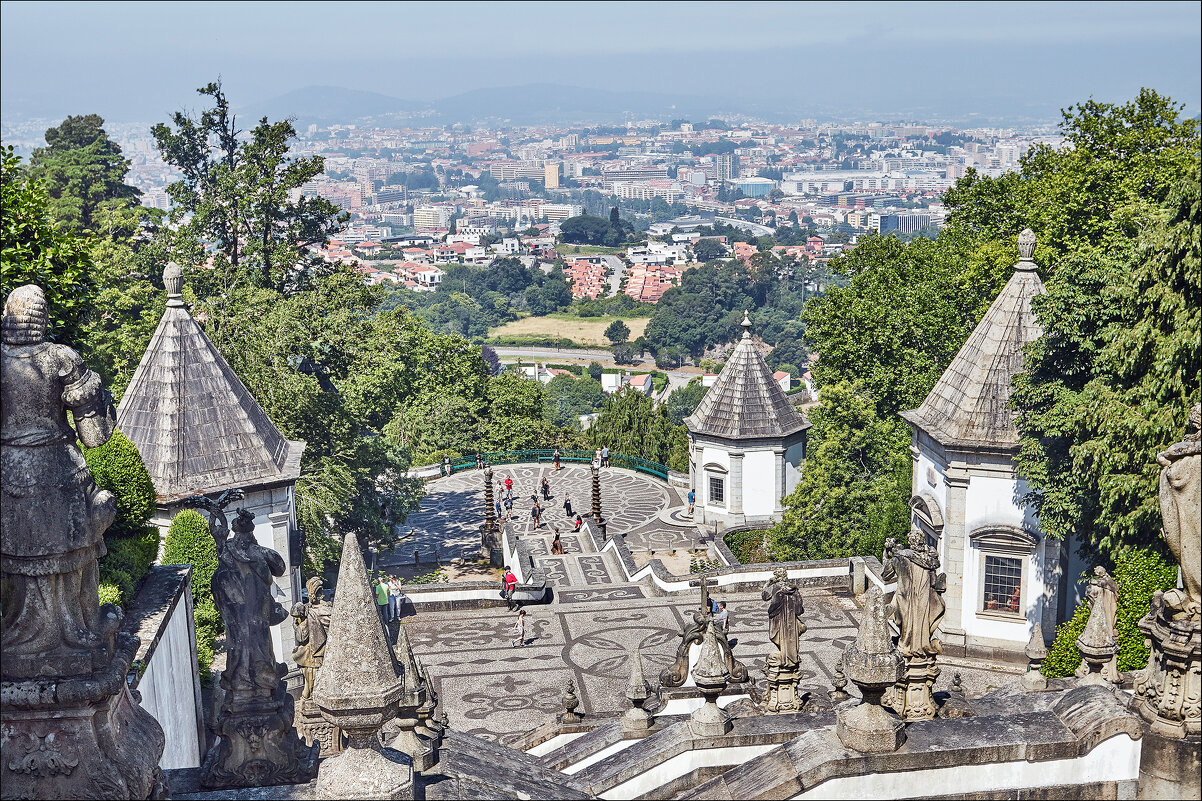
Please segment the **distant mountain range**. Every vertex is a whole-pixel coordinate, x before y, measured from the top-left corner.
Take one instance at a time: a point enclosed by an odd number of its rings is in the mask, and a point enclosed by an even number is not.
[[[431,102],[406,100],[378,93],[331,86],[304,87],[273,98],[236,109],[240,116],[258,118],[265,115],[272,119],[292,116],[299,126],[414,120],[442,123],[503,123],[513,125],[568,123],[601,123],[660,117],[703,118],[719,110],[703,99],[695,96],[633,91],[611,91],[542,83],[479,89]]]

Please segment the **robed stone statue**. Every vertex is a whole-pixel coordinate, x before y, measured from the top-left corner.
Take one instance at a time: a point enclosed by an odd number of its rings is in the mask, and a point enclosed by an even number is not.
[[[774,571],[774,577],[762,589],[762,599],[768,602],[769,636],[778,651],[768,657],[768,663],[784,668],[795,668],[800,662],[799,649],[800,635],[807,631],[801,617],[804,612],[803,600],[797,586],[788,580],[786,570],[779,568]]]
[[[898,549],[896,541],[892,537],[886,541],[883,561],[884,565],[882,579],[887,582],[896,580],[897,584],[889,611],[899,629],[898,650],[903,657],[932,657],[941,653],[941,643],[934,635],[946,609],[942,594],[946,588],[946,575],[937,572],[940,565],[936,552],[926,544],[922,533],[915,531],[910,533],[908,547]]]
[[[304,681],[301,697],[306,700],[311,698],[317,671],[321,666],[323,661],[332,606],[323,602],[322,595],[324,588],[323,579],[319,576],[313,576],[307,581],[308,601],[295,604],[292,611],[296,645],[292,652],[293,658],[301,671]]]

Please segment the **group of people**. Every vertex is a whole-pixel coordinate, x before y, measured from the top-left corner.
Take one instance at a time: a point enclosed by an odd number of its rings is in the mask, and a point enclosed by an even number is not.
[[[513,520],[513,506],[515,501],[514,480],[508,475],[500,484],[494,504],[494,510],[498,519]],[[551,485],[548,477],[543,477],[539,484],[539,492],[530,497],[532,503],[530,514],[534,528],[539,528],[544,524],[545,510],[541,502],[553,500]],[[562,507],[565,515],[571,522],[574,518],[573,532],[579,531],[583,524],[583,517],[576,512],[573,506],[570,492],[565,492]]]
[[[402,607],[405,597],[402,588],[402,581],[395,576],[381,575],[373,579],[372,587],[381,621],[385,623],[399,621],[402,615]]]

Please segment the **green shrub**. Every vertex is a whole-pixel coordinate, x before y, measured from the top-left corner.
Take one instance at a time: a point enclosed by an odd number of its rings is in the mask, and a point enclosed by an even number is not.
[[[740,564],[757,564],[775,561],[770,551],[765,545],[765,530],[752,529],[728,533],[723,536],[723,540],[732,553],[738,560]]]
[[[1138,670],[1146,666],[1149,654],[1143,633],[1138,630],[1138,621],[1148,612],[1152,596],[1156,591],[1169,589],[1176,584],[1177,566],[1167,561],[1156,551],[1144,549],[1130,549],[1120,553],[1116,558],[1112,575],[1119,586],[1116,622],[1119,648],[1118,667],[1120,671]],[[1082,660],[1076,645],[1076,639],[1083,631],[1089,616],[1089,606],[1083,601],[1075,610],[1072,617],[1057,627],[1056,637],[1041,671],[1050,678],[1071,676]]]
[[[186,509],[179,512],[172,520],[164,545],[163,564],[189,564],[193,566],[192,581],[193,600],[196,610],[212,598],[211,587],[212,576],[218,565],[215,541],[211,535],[208,523],[200,513],[192,509]]]
[[[99,586],[99,603],[102,605],[106,603],[110,603],[119,606],[122,604],[123,598],[121,590],[115,584],[108,582],[101,582]]]
[[[113,493],[116,499],[117,513],[113,523],[105,533],[105,543],[108,552],[99,564],[101,583],[110,585],[105,601],[119,604],[131,596],[157,556],[159,537],[156,528],[146,525],[155,508],[156,496],[152,481],[135,446],[122,432],[116,430],[108,442],[98,448],[84,449],[84,459],[98,487]],[[118,601],[112,601],[113,590],[117,591]]]
[[[194,607],[194,614],[197,648],[197,659],[201,681],[208,685],[212,680],[211,667],[215,652],[216,639],[223,627],[220,616],[213,602],[209,600]]]
[[[97,448],[85,449],[84,456],[88,467],[98,487],[113,492],[116,497],[117,513],[114,522],[106,534],[113,537],[141,535],[146,524],[155,509],[156,495],[152,481],[135,446],[120,430],[114,432],[109,441]]]

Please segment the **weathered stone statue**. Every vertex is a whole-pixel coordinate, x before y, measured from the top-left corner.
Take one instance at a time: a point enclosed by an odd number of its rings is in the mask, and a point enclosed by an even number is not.
[[[769,637],[777,650],[767,657],[764,670],[768,685],[761,707],[768,712],[791,712],[800,710],[802,703],[797,691],[799,679],[800,650],[800,635],[807,630],[801,618],[804,611],[804,604],[798,587],[788,580],[786,571],[782,568],[774,570],[774,578],[764,586],[761,593],[762,599],[768,602]]]
[[[933,685],[940,672],[936,664],[937,655],[941,652],[941,643],[934,635],[945,612],[945,604],[941,596],[946,588],[946,575],[937,572],[940,564],[936,551],[927,545],[921,532],[914,531],[909,534],[908,547],[898,549],[895,539],[888,539],[885,546],[883,580],[897,582],[892,601],[886,608],[886,615],[898,625],[899,633],[897,648],[905,663],[904,676],[898,686],[886,695],[885,702],[906,720],[930,720],[938,713],[933,694]]]
[[[310,781],[315,775],[318,746],[306,747],[293,729],[294,705],[283,678],[287,667],[275,661],[269,628],[282,622],[288,614],[272,596],[272,577],[283,575],[287,565],[276,551],[260,546],[255,540],[253,514],[240,508],[233,524],[234,536],[227,541],[212,579],[213,596],[226,628],[227,661],[219,682],[225,693],[218,712],[218,741],[207,755],[203,766],[205,786],[213,788],[263,786]]]
[[[1149,613],[1138,624],[1152,644],[1148,666],[1135,675],[1133,704],[1159,735],[1172,738],[1197,737],[1202,730],[1202,601],[1199,596],[1199,572],[1202,568],[1202,522],[1200,518],[1199,497],[1202,485],[1202,407],[1196,404],[1191,411],[1185,438],[1157,455],[1161,468],[1159,498],[1166,542],[1180,566],[1182,589],[1171,589],[1154,595]]]
[[[730,677],[721,645],[726,636],[717,631],[715,626],[709,626],[706,630],[702,641],[697,663],[692,670],[694,681],[704,700],[703,704],[690,715],[689,727],[696,737],[719,737],[729,732],[732,726],[729,715],[717,705],[717,700],[725,688]]]
[[[46,341],[48,306],[42,289],[28,284],[13,291],[5,301],[0,336],[0,554],[3,624],[0,630],[3,733],[3,798],[113,798],[162,796],[162,775],[157,766],[165,744],[161,726],[132,700],[125,679],[139,641],[120,631],[121,611],[110,604],[98,604],[98,559],[105,554],[103,534],[115,517],[114,495],[97,488],[75,443],[77,435],[90,448],[106,443],[115,428],[115,415],[110,396],[72,347]],[[66,411],[72,411],[76,429],[69,425]]]
[[[295,603],[291,612],[296,644],[291,654],[303,676],[303,683],[296,711],[295,726],[306,744],[319,743],[321,758],[341,752],[341,733],[329,725],[313,702],[311,696],[318,671],[323,663],[328,631],[332,610],[331,605],[323,601],[324,581],[320,576],[313,576],[306,583],[309,601]]]
[[[845,747],[864,752],[884,752],[896,750],[905,741],[904,722],[882,705],[882,695],[900,679],[903,666],[901,657],[891,641],[883,598],[879,589],[874,584],[865,595],[865,608],[855,642],[845,650],[842,661],[846,675],[861,691],[864,700],[855,707],[837,709],[837,735]]]
[[[1090,614],[1084,630],[1076,641],[1083,658],[1074,675],[1087,683],[1102,684],[1122,682],[1117,667],[1117,655],[1118,651],[1117,612],[1118,585],[1102,565],[1094,567],[1094,576],[1085,594],[1090,608]]]

